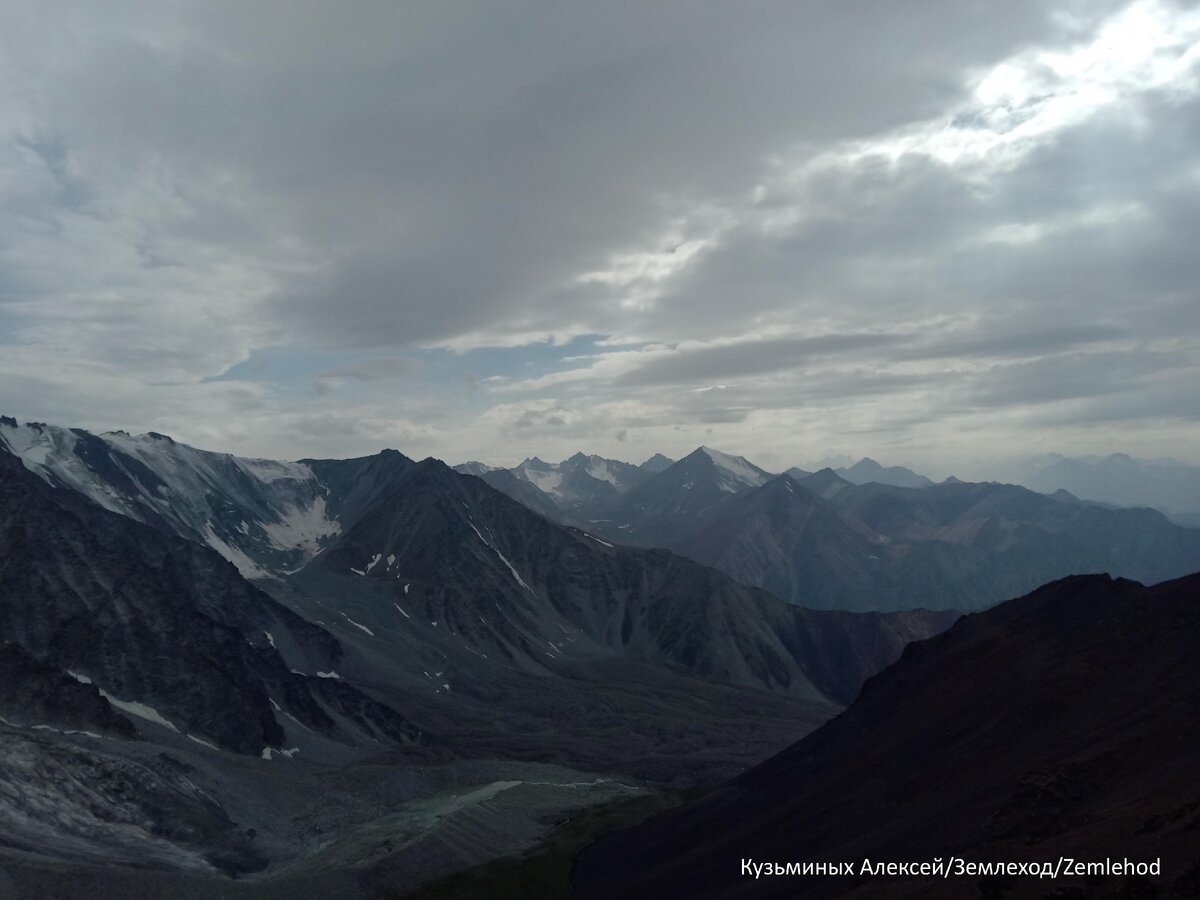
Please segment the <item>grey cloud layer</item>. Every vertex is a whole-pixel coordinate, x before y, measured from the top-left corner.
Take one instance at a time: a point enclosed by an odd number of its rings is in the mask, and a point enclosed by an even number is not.
[[[0,78],[13,87],[0,118],[0,304],[6,408],[73,420],[89,407],[113,426],[134,406],[152,427],[248,441],[221,417],[259,415],[260,452],[281,452],[305,421],[332,447],[341,420],[348,453],[391,433],[415,452],[525,455],[515,444],[545,431],[600,451],[617,439],[649,450],[673,428],[683,444],[713,428],[728,444],[752,428],[782,456],[787,435],[760,422],[790,408],[831,451],[839,429],[892,442],[935,440],[946,418],[999,410],[1035,425],[1124,421],[1141,390],[1177,447],[1196,416],[1185,387],[1197,369],[1196,303],[1200,120],[1194,70],[1135,91],[982,163],[946,160],[921,143],[889,156],[888,147],[914,134],[1045,114],[1045,99],[984,102],[971,94],[983,72],[1039,47],[1071,53],[1126,3],[828,3],[489,4],[237,3],[10,5],[0,15]],[[585,334],[616,335],[644,352],[602,355],[565,380],[496,381],[493,415],[444,395],[338,405],[346,385],[408,383],[420,345],[505,345]],[[267,346],[339,348],[366,358],[309,374],[301,407],[271,386],[203,383]],[[1183,5],[1138,3],[1153,22],[1188,15]],[[1071,86],[1045,64],[1038,85],[1050,97]]]

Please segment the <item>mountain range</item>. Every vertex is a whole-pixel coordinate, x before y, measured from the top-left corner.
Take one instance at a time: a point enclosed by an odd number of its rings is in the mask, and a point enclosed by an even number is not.
[[[1200,531],[1180,527],[1152,509],[1118,509],[1079,500],[1065,491],[1047,496],[1016,485],[948,481],[907,487],[870,481],[856,485],[829,468],[797,478],[798,469],[776,477],[746,460],[703,447],[591,510],[595,516],[585,526],[610,541],[667,548],[724,572],[742,583],[762,587],[779,597],[810,608],[857,610],[940,609],[981,609],[1065,575],[1102,571],[1153,583],[1200,569]]]
[[[1065,490],[1081,498],[1121,506],[1146,506],[1160,510],[1182,524],[1200,527],[1200,467],[1168,459],[1144,460],[1120,452],[1103,457],[1075,458],[1054,454],[1010,462],[995,466],[995,476],[1047,493]]]
[[[1053,454],[981,464],[975,467],[978,480],[1020,485],[1047,495],[1065,490],[1080,499],[1121,507],[1148,507],[1161,511],[1180,524],[1195,528],[1200,522],[1200,467],[1168,459],[1145,460],[1119,452],[1105,457],[1071,457]],[[538,490],[527,495],[522,502],[539,495],[553,505],[562,499],[554,496],[556,490],[541,490],[537,482],[547,483],[547,473],[565,472],[578,466],[581,459],[597,470],[600,465],[628,474],[613,483],[620,494],[641,482],[633,470],[656,475],[676,461],[659,453],[637,467],[618,460],[580,454],[556,464],[530,458],[514,469],[498,469],[474,461],[455,468],[471,474],[532,472],[532,477],[517,477]],[[799,481],[826,469],[842,480],[857,485],[872,483],[901,487],[920,488],[935,484],[929,477],[902,466],[884,465],[866,456],[853,463],[849,457],[831,457],[812,466],[787,468],[784,472]],[[573,500],[575,520],[602,517],[586,498]],[[602,489],[596,492],[598,500],[611,499],[611,492]],[[558,518],[572,518],[552,505]]]
[[[358,459],[281,463],[199,451],[160,435],[105,434],[4,420],[0,430],[0,668],[23,686],[0,691],[0,744],[13,763],[0,769],[0,822],[22,838],[0,841],[0,871],[31,872],[3,848],[68,867],[112,863],[143,869],[194,872],[207,891],[214,876],[249,872],[326,897],[400,865],[404,884],[514,846],[511,827],[493,821],[474,842],[428,845],[440,831],[368,825],[380,783],[393,783],[397,804],[413,804],[446,770],[482,805],[449,803],[451,820],[477,821],[496,792],[531,784],[512,796],[528,844],[560,816],[646,785],[694,785],[732,774],[819,725],[852,700],[864,680],[896,660],[905,645],[948,627],[956,612],[871,614],[803,609],[663,549],[621,546],[538,515],[476,477],[390,451]],[[336,810],[316,810],[323,793],[299,788],[328,767],[353,775]],[[147,876],[105,867],[106,896],[127,896]],[[37,787],[39,815],[30,813],[30,770],[52,758],[59,774]],[[351,858],[328,858],[330,840],[357,848]],[[559,785],[586,785],[565,798]]]
[[[704,447],[673,463],[658,455],[640,467],[581,453],[554,465],[531,457],[511,471],[475,463],[458,466],[543,517],[597,535],[608,544],[666,548],[796,604],[812,608],[875,611],[910,609],[980,609],[1060,576],[1100,571],[1153,583],[1200,569],[1200,531],[1182,528],[1148,509],[1116,509],[1080,501],[1064,490],[1048,496],[1012,485],[947,481],[937,486],[905,469],[882,467],[867,458],[841,471],[859,478],[887,472],[897,484],[855,483],[828,469],[798,477],[800,469],[777,477],[742,458]],[[298,571],[365,511],[412,461],[393,451],[357,460],[278,462],[200,451],[155,434],[135,437],[119,432],[103,435],[7,420],[0,422],[0,438],[49,481],[82,492],[100,505],[215,548],[250,578],[281,577]]]
[[[102,434],[0,417],[0,791],[0,890],[12,877],[54,896],[58,877],[86,878],[93,896],[217,891],[228,876],[258,875],[251,896],[371,896],[382,884],[407,889],[456,869],[534,846],[558,822],[629,795],[649,796],[732,778],[837,716],[911,645],[944,632],[964,610],[995,604],[1033,580],[1094,566],[1152,575],[1196,563],[1196,535],[1147,510],[1118,510],[1010,486],[953,482],[915,487],[852,483],[832,471],[776,476],[738,457],[703,447],[677,461],[655,456],[638,468],[580,454],[556,465],[529,458],[516,471],[411,459],[394,450],[348,460],[264,461],[195,449],[163,435]]]
[[[872,483],[851,486],[827,471],[796,481],[786,475],[725,499],[690,521],[678,520],[676,533],[664,535],[663,544],[690,558],[718,568],[743,583],[760,586],[785,599],[815,608],[861,609],[948,608],[979,610],[1065,575],[1103,571],[1152,583],[1200,569],[1200,531],[1181,527],[1151,509],[1115,509],[1080,501],[1065,492],[1051,497],[1011,484],[948,482],[923,488],[904,488]]]

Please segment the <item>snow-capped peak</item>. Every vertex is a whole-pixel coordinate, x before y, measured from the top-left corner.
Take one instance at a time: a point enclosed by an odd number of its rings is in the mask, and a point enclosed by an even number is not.
[[[728,454],[705,446],[699,448],[727,478],[746,486],[757,487],[767,482],[772,476],[763,470],[755,466],[743,457]]]
[[[178,534],[209,545],[251,578],[300,566],[319,551],[325,539],[339,531],[341,525],[328,514],[324,489],[308,464],[245,458],[197,449],[154,432],[136,436],[118,430],[96,435],[84,431],[34,423],[21,424],[5,416],[0,423],[0,442],[21,459],[26,467],[54,486],[76,491],[104,508],[140,521],[165,523]]]

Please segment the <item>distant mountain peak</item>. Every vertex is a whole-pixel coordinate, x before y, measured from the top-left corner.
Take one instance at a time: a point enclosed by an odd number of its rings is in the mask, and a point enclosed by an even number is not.
[[[653,473],[661,472],[674,463],[674,460],[661,453],[656,453],[641,464],[638,468]]]
[[[1163,459],[1140,459],[1123,451],[1103,456],[1064,457],[1059,455],[1026,459],[1001,470],[1004,480],[1015,482],[1048,495],[1061,487],[1081,499],[1128,507],[1152,507],[1171,514],[1200,514],[1200,466]]]
[[[756,493],[763,496],[783,495],[792,496],[807,493],[797,480],[787,473],[783,473],[770,479],[757,489]]]
[[[529,483],[548,496],[555,503],[565,503],[572,509],[595,502],[609,501],[645,478],[645,473],[629,463],[579,451],[558,463],[548,463],[536,457],[528,458],[519,465],[509,470],[517,479]]]
[[[852,466],[836,470],[837,474],[855,484],[874,482],[901,487],[919,488],[933,485],[932,480],[909,469],[901,466],[884,466],[869,457],[864,457]]]
[[[723,473],[722,488],[728,490],[737,490],[736,485],[756,487],[771,479],[772,475],[756,466],[743,457],[730,454],[702,445],[687,458],[706,458]]]
[[[698,464],[700,471],[715,471],[717,484],[724,492],[737,492],[747,487],[757,487],[771,479],[772,475],[749,462],[745,458],[713,449],[702,445],[680,462],[695,471]]]
[[[464,474],[470,474],[480,476],[497,470],[493,467],[476,460],[471,460],[452,467],[457,471]]]

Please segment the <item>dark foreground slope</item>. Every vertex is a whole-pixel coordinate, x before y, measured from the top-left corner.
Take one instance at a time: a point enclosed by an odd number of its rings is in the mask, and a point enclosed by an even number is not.
[[[1200,890],[1200,574],[1150,588],[1104,576],[1076,577],[1057,582],[984,613],[965,617],[944,634],[908,647],[898,664],[870,680],[849,710],[804,740],[696,803],[600,841],[577,859],[576,886],[578,897],[1063,897],[1108,897],[1136,889],[1122,877],[1055,882],[1026,878],[956,877],[943,880],[778,877],[756,881],[741,875],[741,860],[845,862],[934,860],[1056,861],[1061,856],[1090,861],[1105,859],[1162,860],[1160,883],[1118,896],[1196,897]]]

